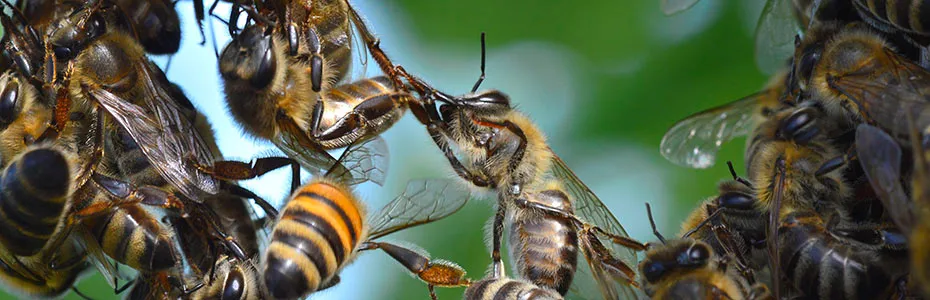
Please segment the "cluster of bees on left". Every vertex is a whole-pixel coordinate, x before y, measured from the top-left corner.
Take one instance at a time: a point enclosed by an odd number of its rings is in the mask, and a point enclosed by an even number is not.
[[[204,115],[147,55],[178,52],[181,34],[175,3],[167,0],[21,0],[16,3],[3,0],[0,89],[0,281],[9,293],[33,297],[85,296],[73,286],[92,269],[102,273],[118,296],[134,299],[287,299],[302,298],[340,283],[339,271],[362,251],[381,249],[425,283],[424,293],[436,298],[434,287],[465,287],[464,299],[561,299],[567,295],[588,298],[629,299],[641,296],[636,253],[646,246],[630,238],[613,215],[548,146],[542,133],[524,114],[512,109],[509,97],[501,91],[477,91],[484,76],[483,37],[481,75],[471,92],[458,96],[442,92],[390,60],[361,16],[346,0],[297,0],[231,1],[230,16],[217,16],[200,0],[192,1],[198,23],[209,15],[225,21],[233,40],[216,54],[229,112],[248,135],[271,142],[286,155],[255,158],[248,162],[223,160]],[[379,240],[388,234],[439,220],[458,211],[471,198],[473,187],[488,189],[498,199],[491,232],[489,275],[473,280],[455,263],[429,258],[423,250]],[[422,125],[460,179],[430,179],[409,181],[406,190],[382,208],[368,212],[352,188],[364,182],[383,183],[388,163],[386,144],[379,136],[409,110]],[[237,183],[280,168],[291,168],[291,197],[278,208]],[[348,79],[355,46],[366,51],[384,74],[368,78]],[[513,265],[508,276],[500,254],[506,232]],[[304,183],[301,169],[314,177]],[[327,151],[344,148],[336,158]],[[262,218],[253,208],[265,211]]]

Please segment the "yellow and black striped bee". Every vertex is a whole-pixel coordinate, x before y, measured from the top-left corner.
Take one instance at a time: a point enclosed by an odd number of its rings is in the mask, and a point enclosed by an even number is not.
[[[469,300],[513,299],[540,300],[558,300],[565,299],[558,292],[542,287],[533,284],[527,281],[517,279],[498,277],[489,277],[471,283],[465,291],[462,299]]]
[[[375,240],[393,232],[444,218],[461,208],[469,198],[469,192],[457,188],[454,183],[437,180],[414,181],[408,184],[407,190],[376,213],[366,217],[364,207],[346,183],[337,179],[344,177],[331,172],[322,178],[317,178],[297,190],[282,210],[271,234],[271,240],[262,260],[261,274],[270,295],[275,298],[298,298],[339,283],[338,273],[361,250],[382,249],[427,283],[432,293],[432,286],[461,286],[470,282],[463,277],[466,272],[454,264],[431,260],[423,254],[400,246]],[[349,169],[362,168],[357,162],[370,159],[372,155],[383,155],[383,141],[377,138],[349,148],[340,160]],[[382,159],[369,165],[377,169],[384,168]]]

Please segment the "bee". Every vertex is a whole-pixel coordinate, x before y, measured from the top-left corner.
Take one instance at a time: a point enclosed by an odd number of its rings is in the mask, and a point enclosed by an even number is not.
[[[569,197],[556,181],[547,183],[545,188],[538,192],[527,192],[525,196],[514,200],[518,209],[511,211],[509,216],[510,238],[509,249],[513,257],[515,271],[522,278],[538,286],[555,290],[561,295],[567,294],[575,276],[579,269],[577,265],[579,248],[584,255],[589,269],[582,272],[590,272],[605,295],[617,296],[608,286],[609,276],[630,285],[636,286],[635,271],[614,256],[601,242],[598,235],[602,235],[626,247],[637,250],[644,250],[645,246],[636,241],[624,236],[617,236],[603,231],[574,217]]]
[[[438,180],[415,181],[408,184],[407,190],[376,213],[366,218],[363,206],[345,182],[337,181],[343,176],[329,172],[326,177],[316,178],[296,191],[281,212],[272,232],[270,243],[264,254],[260,272],[270,295],[275,298],[298,298],[339,283],[338,272],[361,250],[382,249],[427,283],[434,299],[433,286],[460,286],[468,283],[463,270],[454,264],[431,260],[425,255],[398,245],[375,241],[379,238],[396,231],[444,218],[461,208],[469,198],[469,194],[452,183]],[[339,160],[350,168],[362,167],[352,161],[361,161],[375,153],[382,152],[383,142],[373,144],[370,140],[347,150]]]
[[[544,300],[559,300],[564,299],[560,294],[553,290],[538,286],[524,280],[496,277],[489,277],[471,283],[465,291],[463,299],[470,300],[511,299]]]
[[[76,243],[69,242],[54,250],[27,257],[16,255],[8,251],[0,251],[0,283],[6,291],[24,297],[60,297],[70,290],[78,291],[72,286],[89,270],[89,265],[86,259],[86,252]]]
[[[909,242],[912,249],[909,254],[912,267],[912,275],[923,295],[930,295],[930,289],[926,285],[930,280],[930,273],[926,267],[930,265],[930,258],[922,248],[929,243],[927,233],[930,229],[930,225],[924,218],[928,213],[928,184],[930,184],[930,175],[927,148],[918,142],[916,130],[912,130],[911,137],[914,156],[914,172],[912,176],[912,195],[914,209],[906,211],[912,212],[914,220],[922,220],[914,222],[909,218],[904,222],[898,222],[912,227],[900,227],[909,232]],[[898,209],[908,209],[907,205],[897,205]]]
[[[720,243],[725,245],[734,244],[724,222],[708,217],[679,239],[667,240],[658,232],[652,219],[651,208],[647,205],[647,210],[653,230],[662,245],[648,244],[645,258],[639,264],[640,271],[643,276],[643,290],[653,299],[715,299],[719,298],[734,299],[767,299],[772,298],[765,285],[755,282],[753,276],[748,276],[747,262],[736,252],[715,252],[711,245],[688,236],[707,222],[715,223],[713,231]],[[735,268],[727,266],[731,261],[735,263]]]
[[[199,288],[189,295],[190,299],[258,299],[266,297],[261,287],[259,276],[256,269],[255,262],[251,260],[240,260],[225,256],[218,256],[215,269],[216,278],[209,275],[203,276],[203,286]]]
[[[925,97],[930,77],[926,70],[895,52],[889,42],[862,23],[845,24],[829,23],[812,29],[799,43],[794,56],[793,71],[795,75],[793,84],[803,93],[810,95],[809,99],[824,107],[825,111],[853,121],[872,124],[886,131],[906,146],[909,126],[902,116],[906,113],[918,112],[914,118],[918,128],[926,128],[930,123],[930,118],[926,118],[928,107]]]
[[[511,107],[509,96],[497,90],[476,92],[484,77],[484,47],[482,47],[481,76],[470,93],[462,96],[453,96],[437,90],[422,80],[404,72],[403,76],[408,79],[413,89],[419,93],[428,118],[427,129],[436,144],[444,154],[457,175],[475,187],[493,189],[498,195],[497,212],[494,217],[492,228],[492,257],[494,274],[503,274],[503,264],[500,253],[504,222],[508,214],[521,208],[514,205],[524,205],[565,218],[577,218],[580,223],[589,225],[597,230],[588,230],[583,240],[592,243],[581,248],[596,249],[588,256],[590,269],[577,271],[573,279],[551,285],[561,285],[571,281],[580,294],[602,293],[604,297],[615,298],[622,294],[627,297],[634,297],[635,292],[629,282],[615,283],[606,276],[629,272],[618,277],[636,278],[635,270],[628,267],[636,262],[635,252],[642,245],[631,239],[613,215],[599,199],[549,147],[543,134],[529,118]],[[561,203],[571,203],[572,213],[527,199],[536,193],[544,194],[550,181],[561,186]],[[436,101],[445,103],[436,111]],[[463,155],[463,161],[458,158],[456,149]],[[544,195],[540,201],[548,201]]]
[[[59,24],[48,38],[58,63],[68,65],[60,85],[67,88],[67,97],[71,103],[69,107],[99,116],[98,120],[111,120],[126,130],[148,159],[164,178],[187,198],[198,203],[202,202],[206,195],[214,195],[218,192],[219,184],[217,179],[200,171],[196,166],[205,165],[212,161],[210,151],[190,120],[185,115],[170,90],[171,85],[160,69],[147,59],[140,45],[125,32],[115,29],[103,16],[107,12],[97,5],[83,8]],[[95,154],[83,169],[92,171],[101,160],[104,130],[96,130],[91,153]]]
[[[294,62],[284,54],[283,39],[266,32],[260,23],[248,27],[225,47],[220,57],[220,72],[223,77],[229,111],[246,132],[256,137],[271,141],[302,166],[314,173],[320,173],[336,162],[325,150],[345,147],[354,141],[369,139],[390,128],[405,112],[408,106],[417,102],[410,94],[385,77],[376,77],[345,84],[316,93],[308,89],[307,77],[300,75],[299,62]],[[232,179],[247,179],[228,172],[217,172],[219,176]],[[271,167],[244,172],[250,174],[263,174]],[[222,166],[212,168],[216,170],[226,168]]]
[[[747,263],[750,269],[761,269],[765,264],[763,255],[758,255],[764,249],[766,240],[765,225],[766,214],[758,210],[753,188],[749,181],[738,176],[730,163],[728,162],[733,179],[721,182],[718,186],[719,194],[710,198],[697,206],[681,225],[679,236],[687,236],[710,245],[715,253],[728,253],[736,257],[738,261]],[[711,226],[701,226],[708,220],[714,220]],[[728,238],[722,239],[717,237],[723,233]]]
[[[717,153],[724,143],[738,137],[748,135],[753,128],[780,110],[785,106],[780,100],[785,91],[785,87],[788,73],[784,71],[771,77],[769,82],[763,90],[730,103],[691,115],[673,125],[664,135],[660,144],[660,152],[665,158],[673,163],[694,168],[708,168],[715,163]]]

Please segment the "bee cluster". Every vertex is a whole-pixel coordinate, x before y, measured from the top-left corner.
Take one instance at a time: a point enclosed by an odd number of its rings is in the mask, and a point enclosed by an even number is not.
[[[930,176],[928,127],[930,123],[930,32],[927,1],[881,1],[859,0],[788,1],[768,0],[756,29],[757,62],[762,69],[776,70],[768,85],[760,92],[734,102],[691,115],[670,128],[661,142],[661,153],[674,163],[695,168],[709,168],[722,144],[738,136],[747,136],[745,179],[740,177],[729,162],[732,179],[719,184],[719,194],[699,204],[682,226],[682,238],[648,248],[642,269],[646,294],[661,298],[700,294],[700,298],[904,299],[930,297],[930,263],[923,247],[927,240]],[[698,1],[662,0],[663,9],[668,15],[686,9]]]
[[[0,281],[7,292],[29,297],[59,297],[69,292],[87,298],[73,286],[87,273],[97,271],[105,277],[117,296],[132,299],[295,299],[340,284],[339,271],[362,252],[380,249],[424,282],[434,300],[434,287],[465,287],[465,299],[640,298],[637,252],[646,246],[630,238],[611,212],[552,150],[535,124],[511,106],[510,98],[500,90],[477,91],[484,77],[483,34],[481,76],[471,92],[458,96],[439,91],[389,58],[359,12],[347,0],[233,0],[229,16],[219,16],[201,0],[192,1],[198,23],[210,16],[226,23],[232,40],[215,56],[229,112],[247,135],[272,143],[285,155],[258,157],[249,162],[224,160],[202,111],[147,56],[179,51],[180,21],[173,2],[166,0],[19,0],[15,4],[0,0],[3,6],[0,95]],[[495,195],[496,210],[490,232],[490,266],[485,278],[472,280],[458,264],[431,258],[417,248],[380,240],[386,235],[443,219],[461,209],[472,197],[471,188],[483,188]],[[366,213],[364,201],[354,194],[353,186],[367,182],[383,184],[388,163],[386,143],[379,137],[410,109],[460,179],[410,180],[405,191],[382,208]],[[279,208],[237,183],[288,166],[291,171],[290,197]],[[376,62],[382,74],[362,79],[348,77],[356,45]],[[512,273],[506,272],[501,252],[512,253]],[[306,183],[301,170],[314,175]],[[336,158],[328,150],[344,149]]]

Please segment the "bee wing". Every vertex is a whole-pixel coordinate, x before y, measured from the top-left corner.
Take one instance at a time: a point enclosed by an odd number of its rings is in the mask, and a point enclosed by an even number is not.
[[[85,91],[93,98],[127,131],[143,152],[150,163],[169,182],[190,199],[198,203],[202,201],[204,193],[212,195],[217,193],[219,184],[215,178],[198,170],[194,164],[211,165],[214,159],[209,147],[198,133],[190,120],[167,91],[154,82],[160,78],[154,76],[152,71],[148,69],[150,65],[146,63],[141,69],[145,92],[140,97],[145,107],[135,104],[128,99],[124,99],[102,88],[90,88]]]
[[[381,138],[377,136],[368,140],[354,144],[346,149],[342,156],[339,160],[344,168],[337,168],[330,175],[339,178],[348,178],[348,184],[353,185],[360,184],[367,181],[371,181],[379,185],[383,185],[389,165],[389,153],[387,143]]]
[[[913,223],[911,213],[911,204],[900,182],[901,176],[900,170],[902,150],[896,141],[881,129],[867,124],[860,124],[857,129],[855,138],[858,157],[866,176],[874,190],[890,214],[892,218],[899,227],[908,232]]]
[[[409,182],[404,192],[395,198],[371,217],[369,240],[373,240],[403,229],[429,223],[447,217],[462,208],[470,198],[470,192],[456,182],[443,179],[429,179],[425,180],[413,180]]]
[[[695,5],[700,0],[661,0],[660,5],[662,10],[665,15],[673,15],[679,13],[688,9]]]
[[[76,239],[84,249],[89,259],[95,266],[102,276],[113,289],[118,288],[118,279],[131,280],[119,273],[118,267],[103,251],[103,250],[97,241],[97,238],[93,236],[87,228],[82,225],[76,225],[75,231],[77,239]]]
[[[607,207],[598,198],[557,155],[553,154],[551,175],[562,184],[562,186],[571,199],[575,215],[580,219],[605,231],[623,237],[629,237],[626,231]],[[619,259],[628,266],[636,266],[638,262],[636,254],[633,249],[627,248],[608,240],[603,240],[603,244],[607,245],[611,255]],[[627,285],[620,285],[620,293],[629,296],[635,295],[634,289]],[[597,270],[593,270],[590,274],[597,278]]]
[[[317,143],[312,141],[304,130],[301,129],[289,116],[279,115],[275,118],[281,132],[271,141],[289,157],[295,160],[305,169],[315,176],[318,176],[330,169],[341,174],[348,174],[348,170],[330,154]]]
[[[797,22],[793,9],[792,1],[780,0],[768,0],[758,20],[755,32],[755,58],[757,66],[764,74],[772,74],[783,67],[788,59],[794,53],[795,47],[794,41],[796,36],[802,32]]]
[[[746,135],[750,132],[757,109],[769,94],[770,90],[766,90],[746,97],[731,103],[696,113],[674,124],[664,135],[660,144],[660,152],[667,160],[678,165],[701,169],[711,167],[715,162],[715,156],[724,143],[737,137]]]
[[[930,124],[930,73],[919,66],[898,55],[891,50],[884,48],[884,55],[876,55],[871,62],[879,66],[869,67],[880,71],[874,72],[853,72],[834,77],[831,83],[831,87],[857,105],[862,114],[891,135],[897,137],[901,136],[906,137],[912,126],[902,116],[912,116],[917,128],[927,128]]]

